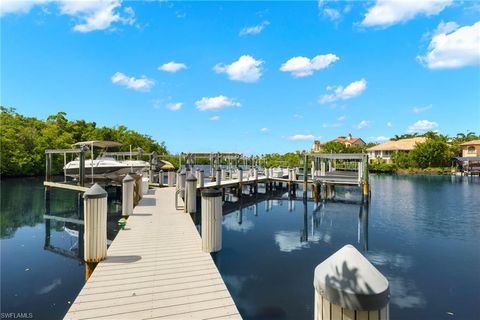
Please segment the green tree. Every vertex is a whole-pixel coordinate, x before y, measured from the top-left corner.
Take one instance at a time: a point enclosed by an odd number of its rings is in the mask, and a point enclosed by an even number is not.
[[[417,144],[410,154],[411,158],[416,164],[419,168],[435,167],[448,166],[452,157],[452,153],[445,137],[436,135],[437,136],[429,138],[423,143]]]

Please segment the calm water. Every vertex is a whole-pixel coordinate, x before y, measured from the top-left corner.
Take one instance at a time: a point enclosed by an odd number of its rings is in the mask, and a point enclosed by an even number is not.
[[[82,225],[53,219],[44,219],[45,208],[43,180],[38,178],[23,178],[1,180],[1,213],[0,217],[1,237],[1,257],[0,261],[1,279],[1,313],[31,313],[34,319],[61,319],[65,314],[85,283],[85,266],[83,262],[83,240],[77,235],[82,234]],[[76,191],[57,190],[52,191],[49,214],[56,217],[79,220],[83,218],[78,212]],[[115,226],[122,207],[113,194],[109,193],[108,226],[108,239],[113,239],[117,231]]]
[[[223,250],[213,257],[244,318],[249,319],[313,319],[313,271],[316,265],[347,243],[355,245],[390,281],[392,295],[391,304],[391,319],[474,319],[479,317],[478,306],[480,299],[480,183],[479,178],[406,176],[372,176],[372,201],[368,208],[352,202],[360,197],[355,190],[338,190],[338,198],[350,200],[346,203],[336,202],[317,205],[311,202],[280,200],[257,201],[256,205],[248,204],[252,199],[245,197],[241,215],[236,204],[225,206],[225,211],[233,211],[225,215],[223,226]],[[31,312],[36,319],[61,319],[84,284],[85,269],[81,256],[80,225],[69,222],[44,219],[45,206],[42,179],[8,179],[1,182],[1,312]],[[78,219],[76,192],[55,190],[52,197],[50,215]],[[114,238],[120,203],[114,199],[109,202],[109,240]]]
[[[373,176],[372,181],[372,198],[369,208],[362,208],[361,204],[329,203],[319,205],[309,202],[282,200],[264,201],[225,216],[223,224],[223,250],[215,255],[217,265],[244,319],[313,319],[313,269],[326,258],[346,244],[353,244],[388,278],[391,288],[390,319],[479,319],[480,284],[480,182],[478,178],[427,176]],[[352,191],[338,193],[339,198],[358,199],[359,195]]]

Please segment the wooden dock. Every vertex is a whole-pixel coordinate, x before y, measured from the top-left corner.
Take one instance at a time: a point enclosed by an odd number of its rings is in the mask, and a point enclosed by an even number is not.
[[[201,239],[190,216],[180,211],[175,210],[175,188],[152,189],[138,204],[129,218],[125,230],[120,231],[109,248],[106,260],[100,262],[67,313],[64,319],[151,319],[155,318],[174,319],[242,319],[210,255],[201,251]]]

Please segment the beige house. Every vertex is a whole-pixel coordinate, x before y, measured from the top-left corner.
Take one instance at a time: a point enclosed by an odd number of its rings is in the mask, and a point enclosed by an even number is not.
[[[348,146],[355,145],[359,146],[363,146],[367,144],[360,138],[358,137],[352,137],[351,133],[347,136],[349,137],[341,136],[331,141],[334,142],[340,142]]]
[[[312,152],[317,153],[321,151],[321,144],[319,140],[315,140],[313,143],[312,148]]]
[[[459,144],[462,148],[462,157],[480,157],[480,140],[474,140]]]
[[[414,149],[415,145],[426,141],[426,137],[414,137],[416,138],[403,139],[395,141],[388,141],[384,143],[377,145],[367,149],[366,150],[368,154],[370,163],[377,159],[381,159],[387,163],[391,163],[391,156],[396,152],[409,152]]]

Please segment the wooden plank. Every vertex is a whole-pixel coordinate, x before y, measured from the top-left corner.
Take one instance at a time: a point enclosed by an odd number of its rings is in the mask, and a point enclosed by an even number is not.
[[[344,309],[343,308],[342,320],[355,320],[355,312],[354,310]]]
[[[342,310],[341,306],[333,304],[331,304],[331,319],[339,320],[342,319]]]
[[[44,181],[44,186],[48,187],[65,189],[83,192],[87,191],[90,188],[70,184],[53,182],[49,181]]]
[[[369,311],[369,320],[379,320],[380,313],[379,310],[374,310],[376,311]]]
[[[189,215],[174,209],[175,188],[152,189],[141,201],[127,221],[127,228],[120,231],[107,251],[107,259],[99,263],[89,279],[72,305],[64,319],[110,318],[114,319],[137,318],[209,318],[242,319],[210,255],[201,251],[201,239]]]
[[[328,300],[323,297],[322,298],[322,306],[323,304],[322,311],[323,319],[326,320],[330,320],[331,318],[331,304]]]
[[[369,320],[369,312],[367,311],[356,311],[357,320]]]

